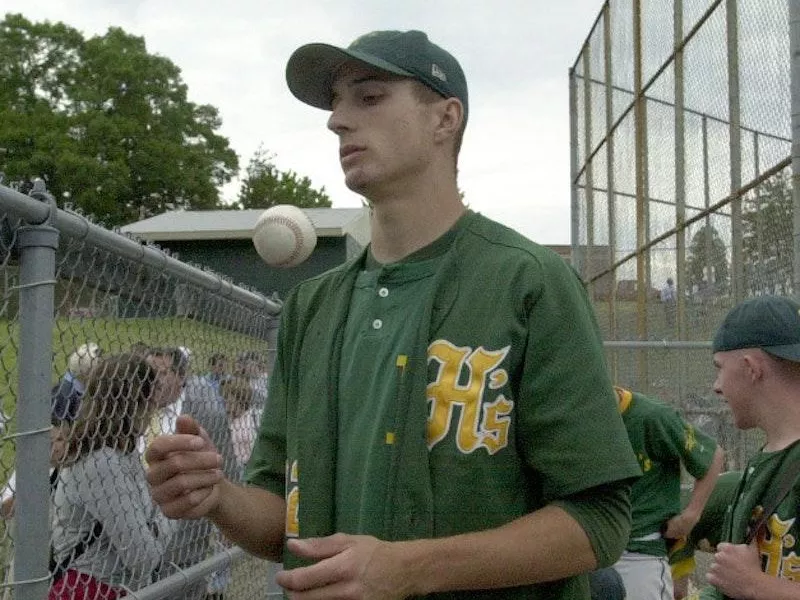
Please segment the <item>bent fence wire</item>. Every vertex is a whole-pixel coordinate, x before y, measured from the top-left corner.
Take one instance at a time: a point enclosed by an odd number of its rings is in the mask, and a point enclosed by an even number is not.
[[[271,363],[281,303],[235,285],[213,272],[183,263],[156,247],[102,228],[76,213],[59,210],[39,181],[28,196],[0,184],[0,429],[0,475],[5,483],[0,525],[0,560],[3,596],[21,600],[45,598],[52,582],[50,567],[61,564],[82,543],[83,549],[68,564],[105,577],[136,598],[202,598],[208,591],[234,598],[263,598],[274,593],[270,583],[275,566],[230,547],[207,521],[178,522],[165,520],[151,502],[144,480],[143,448],[154,434],[173,429],[177,413],[190,413],[205,426],[223,454],[227,474],[239,480],[266,397],[266,379]]]

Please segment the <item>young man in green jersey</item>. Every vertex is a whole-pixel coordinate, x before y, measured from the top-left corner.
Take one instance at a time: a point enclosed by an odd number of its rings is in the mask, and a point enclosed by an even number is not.
[[[724,453],[713,439],[683,419],[675,409],[645,395],[617,387],[619,406],[632,446],[644,475],[634,483],[631,491],[632,523],[631,537],[621,558],[614,566],[620,575],[631,598],[638,600],[673,600],[673,583],[667,556],[670,541],[685,539],[699,520],[705,505],[724,466]],[[682,465],[695,480],[690,498],[685,506],[681,507],[680,489]]]
[[[737,427],[741,429],[758,428],[765,433],[766,443],[758,454],[750,459],[728,509],[723,529],[723,540],[718,545],[706,578],[712,586],[701,591],[702,599],[797,600],[800,596],[800,531],[798,509],[800,505],[800,347],[800,304],[793,299],[776,296],[763,296],[746,300],[728,312],[713,340],[714,362],[717,372],[714,389],[729,405]]]
[[[284,561],[278,581],[293,598],[404,598],[409,597],[589,600],[587,571],[616,562],[629,535],[629,481],[640,473],[617,408],[595,320],[581,281],[562,259],[511,230],[465,208],[457,183],[457,159],[469,109],[465,75],[455,58],[418,31],[378,31],[362,36],[346,48],[314,43],[299,48],[287,62],[287,83],[295,97],[329,112],[328,127],[339,139],[339,159],[347,186],[371,202],[371,244],[358,258],[295,287],[284,306],[268,403],[246,476],[249,485],[241,488],[220,477],[218,454],[194,422],[182,418],[178,435],[155,440],[148,453],[152,493],[169,517],[210,517],[229,538],[255,554]]]

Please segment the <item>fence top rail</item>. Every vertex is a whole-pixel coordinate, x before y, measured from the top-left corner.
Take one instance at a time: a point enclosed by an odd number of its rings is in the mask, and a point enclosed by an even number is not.
[[[256,292],[239,287],[215,273],[192,266],[167,255],[164,251],[157,247],[106,229],[91,222],[82,215],[57,208],[51,196],[38,187],[29,196],[0,184],[0,210],[20,219],[29,225],[48,225],[54,227],[62,234],[78,241],[82,241],[111,252],[117,255],[163,271],[177,278],[258,310],[264,310],[272,316],[279,315],[282,306],[281,302],[266,297]]]
[[[665,340],[605,340],[602,345],[607,348],[630,349],[712,349],[712,341]]]

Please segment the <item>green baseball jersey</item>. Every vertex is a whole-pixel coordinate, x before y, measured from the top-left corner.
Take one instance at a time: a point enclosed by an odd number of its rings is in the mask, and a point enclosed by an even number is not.
[[[726,513],[723,540],[736,544],[744,543],[750,529],[764,512],[763,502],[767,501],[772,490],[778,486],[783,472],[793,463],[800,461],[800,441],[785,449],[775,452],[762,452],[750,459]],[[796,477],[794,485],[766,521],[766,526],[761,529],[756,537],[761,557],[762,570],[769,575],[800,583],[800,477]],[[714,587],[703,588],[700,597],[704,600],[721,600],[725,596]]]
[[[401,369],[396,357],[409,355],[413,349],[421,313],[414,310],[419,298],[427,297],[431,292],[433,277],[453,237],[452,231],[434,244],[389,267],[374,264],[358,275],[353,291],[342,343],[350,352],[343,354],[339,380],[337,480],[349,483],[336,486],[336,530],[346,533],[370,533],[383,538],[385,500],[383,495],[374,493],[374,489],[385,489],[391,468],[392,444],[385,438],[394,428],[396,392],[401,378]]]
[[[626,429],[643,474],[633,485],[631,492],[632,521],[631,538],[627,547],[628,551],[659,556],[667,556],[667,546],[665,540],[659,535],[666,522],[681,511],[680,498],[681,464],[695,480],[705,476],[713,460],[717,445],[713,439],[681,418],[675,409],[644,395],[617,388],[620,409]]]
[[[314,537],[334,534],[339,526],[387,540],[434,538],[497,527],[554,502],[570,510],[572,498],[599,486],[620,489],[640,473],[616,405],[593,312],[580,280],[560,256],[479,215],[468,211],[434,254],[380,267],[365,276],[366,256],[296,286],[284,305],[268,402],[247,472],[247,481],[287,498],[286,537]],[[440,594],[437,598],[589,599],[588,578],[580,576],[528,587]],[[597,513],[615,515],[607,531],[587,531],[601,561],[607,548],[620,547],[629,525],[627,515],[604,503],[603,492],[597,492]],[[414,284],[414,272],[427,260],[434,260],[430,281]],[[303,561],[284,551],[284,566],[290,569]],[[374,344],[364,337],[386,330],[388,338]],[[404,302],[389,306],[395,292]],[[336,506],[340,502],[356,503],[353,507]],[[580,506],[569,514],[582,516]]]

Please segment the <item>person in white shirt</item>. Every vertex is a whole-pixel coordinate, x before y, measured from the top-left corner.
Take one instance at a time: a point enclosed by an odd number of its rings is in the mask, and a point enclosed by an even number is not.
[[[662,289],[660,293],[660,300],[664,306],[666,326],[671,329],[675,327],[675,322],[677,295],[677,291],[674,282],[672,278],[667,278],[665,286]]]

